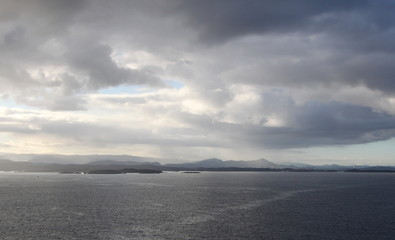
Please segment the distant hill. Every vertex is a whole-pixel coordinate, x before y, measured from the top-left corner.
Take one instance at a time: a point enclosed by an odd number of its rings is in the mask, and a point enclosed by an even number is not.
[[[395,166],[345,166],[333,164],[331,165],[312,165],[300,163],[278,164],[269,161],[264,158],[250,161],[237,161],[233,160],[225,161],[217,158],[213,158],[192,162],[173,164],[166,164],[162,165],[156,158],[148,158],[124,155],[87,155],[83,156],[79,155],[21,155],[25,159],[30,161],[14,161],[0,157],[0,171],[15,171],[38,172],[86,172],[100,170],[140,169],[167,171],[238,171],[292,171],[296,172],[323,171],[371,172],[395,172]],[[68,160],[79,163],[70,163],[64,160]]]
[[[395,172],[395,167],[387,166],[369,166],[371,167],[366,167],[354,169],[348,169],[344,171],[348,172],[392,172],[390,173]]]
[[[236,161],[234,160],[224,161],[220,159],[214,158],[210,158],[212,159],[207,159],[199,161],[186,163],[176,164],[165,164],[164,166],[168,167],[189,168],[282,168],[286,166],[276,164],[262,158],[262,159],[250,161]]]
[[[15,163],[13,161],[6,159],[0,159],[0,164],[10,164]]]
[[[2,156],[2,158],[11,160],[16,161],[23,161],[35,163],[45,163],[68,164],[87,164],[96,162],[100,164],[106,164],[111,162],[111,164],[118,162],[142,163],[146,162],[155,163],[170,161],[167,159],[154,158],[148,157],[144,157],[129,155],[73,155],[51,154],[7,154]]]
[[[137,164],[132,165],[128,164],[119,163],[113,164],[69,164],[47,163],[40,163],[21,161],[0,160],[0,171],[9,171],[32,172],[86,172],[105,169],[107,170],[111,170],[130,169],[131,167],[135,169],[160,170],[164,170],[161,165],[145,163],[144,162]]]
[[[347,165],[330,164],[322,165],[314,165],[302,163],[292,163],[284,162],[286,163],[281,163],[282,166],[287,166],[291,168],[296,168],[301,169],[301,168],[305,169],[326,170],[336,170],[340,171],[348,169],[356,169],[368,167],[370,166],[364,165],[353,166]]]
[[[96,160],[98,161],[94,161],[86,163],[86,165],[139,165],[143,164],[152,165],[156,165],[160,166],[161,164],[158,162],[151,162],[133,161],[125,161],[107,160]]]
[[[137,169],[169,170],[211,168],[213,169],[234,168],[246,169],[259,168],[269,168],[276,169],[283,168],[286,166],[275,164],[265,159],[249,161],[236,161],[232,160],[228,161],[224,161],[220,159],[214,158],[194,162],[175,164],[168,164],[162,165],[156,161],[144,162],[141,160],[150,160],[153,158],[146,158],[130,156],[113,156],[109,155],[95,156],[82,156],[46,155],[44,159],[40,157],[34,158],[33,161],[12,161],[5,159],[0,161],[0,171],[25,171],[32,172],[36,171],[61,172],[83,172],[104,169],[115,170],[127,168],[131,166]],[[73,157],[79,160],[84,159],[98,158],[99,160],[87,162],[82,164],[68,163],[62,160]],[[136,159],[140,161],[133,161]]]

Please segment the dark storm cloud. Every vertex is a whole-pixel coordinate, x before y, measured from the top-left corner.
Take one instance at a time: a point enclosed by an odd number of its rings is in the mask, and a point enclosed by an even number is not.
[[[307,0],[283,1],[273,0],[249,0],[245,1],[231,0],[224,0],[212,1],[208,0],[198,1],[191,0],[189,1],[181,1],[180,8],[185,14],[190,24],[200,30],[202,39],[212,42],[223,41],[240,36],[251,34],[257,34],[288,31],[295,32],[306,29],[313,17],[328,13],[339,11],[346,11],[360,8],[366,5],[368,1],[360,0],[343,1],[341,0],[330,1],[322,0],[311,1]]]
[[[287,107],[287,112],[288,122],[286,126],[282,126],[274,127],[262,125],[237,123],[229,123],[214,120],[208,116],[199,116],[192,114],[182,114],[181,118],[192,126],[208,134],[219,135],[223,136],[221,144],[225,145],[229,144],[229,140],[234,144],[247,143],[257,147],[282,148],[299,148],[315,146],[360,144],[380,141],[389,139],[395,136],[395,116],[383,113],[374,112],[371,108],[337,102],[309,102],[302,106],[293,105]]]
[[[375,112],[371,108],[336,102],[323,103],[315,102],[310,102],[305,105],[297,109],[293,116],[293,134],[304,140],[299,142],[302,146],[306,138],[310,138],[310,145],[315,143],[320,145],[333,144],[352,144],[372,142],[389,139],[395,135],[395,116],[383,113]]]
[[[0,73],[10,86],[35,84],[39,87],[57,88],[62,95],[72,94],[125,84],[134,85],[163,86],[157,74],[143,70],[133,70],[117,66],[111,55],[115,46],[136,46],[140,49],[149,49],[162,58],[173,58],[172,54],[177,53],[185,54],[198,41],[204,44],[199,47],[204,49],[206,43],[218,46],[231,40],[252,35],[268,36],[274,34],[279,36],[323,34],[323,43],[319,47],[334,54],[333,59],[317,59],[308,55],[300,64],[289,64],[280,62],[275,66],[268,66],[286,74],[277,81],[278,75],[267,76],[271,79],[258,79],[256,83],[283,81],[285,85],[317,83],[332,81],[338,81],[350,85],[362,84],[372,88],[389,92],[394,89],[392,78],[394,68],[390,62],[375,56],[363,56],[379,51],[392,52],[395,48],[393,43],[395,18],[392,13],[394,2],[389,0],[380,2],[364,0],[341,1],[309,0],[281,1],[268,0],[264,1],[222,1],[117,1],[113,2],[99,1],[69,1],[59,0],[53,1],[36,0],[32,1],[4,1],[3,34],[0,46],[3,56],[0,61],[12,65]],[[46,80],[38,81],[23,73],[28,67],[47,65],[66,66],[69,72],[57,77],[55,85]],[[323,67],[318,65],[327,65],[331,72],[312,70]],[[343,53],[348,51],[351,55],[360,56],[364,60],[354,59]],[[332,78],[335,70],[340,78]],[[265,52],[256,57],[265,59]],[[251,82],[247,76],[240,81]],[[345,61],[345,67],[336,63]],[[236,47],[249,48],[248,44]],[[314,75],[309,75],[308,71],[315,71]],[[273,43],[269,42],[266,47],[270,48]],[[296,48],[292,44],[288,48]]]
[[[393,12],[395,8],[395,1],[309,1],[305,0],[289,1],[249,1],[183,1],[180,8],[186,17],[188,23],[199,32],[201,42],[217,46],[232,40],[250,35],[275,36],[285,37],[293,35],[305,40],[311,47],[304,50],[313,54],[319,51],[332,53],[327,58],[318,58],[313,55],[289,55],[289,58],[302,58],[297,62],[277,61],[275,65],[271,66],[267,64],[262,68],[269,68],[259,72],[259,79],[239,78],[243,81],[249,82],[254,81],[259,84],[267,82],[301,86],[308,84],[325,84],[337,82],[344,85],[354,86],[363,85],[373,89],[391,93],[395,92],[394,79],[394,55],[395,45],[393,40],[395,36],[395,16]],[[267,50],[262,52],[260,56],[263,60],[274,43],[269,43],[269,45],[260,47]],[[290,49],[290,54],[298,48],[297,43],[290,42],[291,46],[282,46]],[[312,41],[308,40],[311,36],[321,39]],[[276,71],[272,76],[265,73]]]
[[[358,57],[353,57],[344,62],[342,66],[338,66],[338,69],[344,73],[343,79],[347,80],[344,82],[349,82],[353,84],[361,84],[373,89],[379,90],[386,93],[394,93],[395,89],[395,54],[386,53],[382,54],[373,53],[371,54],[363,55],[356,56]]]
[[[359,144],[386,140],[395,136],[395,117],[388,114],[374,112],[371,108],[358,106],[336,102],[326,103],[321,103],[313,102],[296,109],[292,115],[291,126],[286,128],[270,128],[263,130],[264,134],[261,142],[272,147],[305,147],[314,146],[337,145]]]

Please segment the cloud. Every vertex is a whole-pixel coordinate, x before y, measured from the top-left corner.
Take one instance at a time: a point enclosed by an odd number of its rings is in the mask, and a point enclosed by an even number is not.
[[[266,1],[253,0],[243,1],[213,1],[203,1],[183,1],[180,5],[179,9],[185,14],[189,24],[199,30],[201,39],[210,42],[222,42],[230,39],[247,35],[256,34],[291,32],[305,31],[310,25],[315,23],[313,18],[325,14],[331,14],[340,11],[349,11],[362,8],[367,4],[367,1],[330,1],[311,1],[299,0],[290,2],[266,0]]]
[[[221,49],[224,43],[228,44],[226,52],[237,52],[237,57],[247,61],[256,61],[251,64],[246,64],[241,61],[225,71],[241,70],[236,76],[226,75],[228,77],[257,84],[270,84],[284,87],[329,84],[335,84],[355,86],[365,86],[388,93],[393,94],[395,88],[392,84],[394,48],[392,41],[395,30],[394,25],[395,19],[389,10],[394,7],[394,1],[384,1],[379,4],[373,1],[313,1],[295,1],[285,3],[280,1],[218,1],[214,4],[208,1],[185,1],[182,7],[190,26],[196,28],[199,33],[200,41],[212,44]],[[237,48],[244,43],[242,50]],[[256,54],[248,50],[257,50]]]
[[[96,45],[86,41],[85,43],[70,47],[65,55],[69,66],[76,70],[85,74],[82,81],[75,89],[84,90],[82,89],[95,90],[108,87],[117,86],[125,84],[134,85],[144,85],[159,86],[163,85],[159,79],[151,75],[148,71],[140,70],[135,70],[118,67],[111,57],[112,50],[109,46],[103,45]]]
[[[145,68],[133,69],[118,66],[112,57],[113,48],[105,43],[109,29],[104,32],[100,32],[100,21],[95,23],[96,26],[91,29],[87,29],[90,22],[78,22],[80,18],[84,18],[86,12],[92,5],[86,1],[59,1],[48,3],[44,1],[27,1],[23,4],[8,2],[4,5],[11,11],[1,23],[0,33],[2,37],[0,48],[3,53],[0,61],[3,67],[0,72],[0,77],[4,86],[16,100],[22,103],[51,109],[72,110],[80,110],[82,101],[76,95],[114,86],[125,85],[145,85],[156,88],[165,86],[159,77]],[[50,95],[56,102],[72,101],[76,99],[75,103],[68,104],[62,109],[62,104],[58,104],[54,107],[43,102],[34,100],[35,98],[39,99],[44,95]],[[25,101],[19,96],[29,96],[33,100]]]
[[[130,101],[130,108],[138,109],[142,116],[155,119],[171,112],[158,128],[162,132],[173,133],[172,138],[182,139],[186,136],[205,136],[207,143],[206,147],[213,147],[211,139],[215,139],[220,142],[222,147],[252,145],[258,148],[296,148],[313,146],[359,144],[385,140],[394,136],[395,124],[395,117],[389,113],[375,111],[372,107],[361,106],[337,101],[308,101],[298,104],[283,91],[274,90],[261,94],[253,88],[248,87],[243,89],[239,86],[233,94],[233,101],[224,106],[205,106],[209,111],[197,111],[192,108],[184,108],[178,104],[171,104],[164,108],[155,107],[165,103],[165,98],[168,103],[180,101],[188,95],[179,95],[175,97],[174,93],[165,93],[160,97],[154,94],[144,96],[144,101],[138,101],[139,97],[127,98],[116,98],[106,97],[101,100],[112,104],[116,104],[124,110],[125,103]],[[160,99],[156,104],[152,99]]]
[[[52,139],[74,147],[79,144],[90,151],[99,145],[119,150],[144,145],[147,152],[189,153],[194,149],[233,154],[235,148],[252,149],[256,152],[268,150],[358,144],[380,141],[392,138],[394,133],[395,86],[393,82],[395,58],[393,39],[395,34],[394,0],[332,1],[274,1],[270,0],[258,1],[180,1],[176,0],[130,1],[119,0],[115,1],[49,1],[33,0],[29,1],[3,1],[0,13],[0,95],[8,109],[20,108],[33,112],[5,115],[1,123],[2,134],[13,139],[6,146],[22,146],[24,134],[32,146],[41,139]]]
[[[219,115],[214,118],[206,116],[184,113],[179,117],[193,128],[198,129],[206,134],[219,135],[223,139],[229,140],[234,147],[249,146],[255,146],[255,148],[278,148],[282,149],[293,148],[300,148],[316,146],[339,145],[359,144],[387,140],[395,136],[395,116],[385,113],[375,112],[372,108],[338,102],[308,102],[302,105],[296,105],[291,99],[278,96],[267,96],[260,99],[259,107],[250,105],[254,112],[243,109],[229,109],[224,111],[228,115]],[[264,103],[271,97],[271,102]]]

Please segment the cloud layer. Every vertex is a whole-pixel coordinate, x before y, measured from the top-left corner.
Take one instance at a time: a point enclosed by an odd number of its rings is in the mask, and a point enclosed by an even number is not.
[[[0,94],[3,104],[0,114],[0,135],[4,152],[68,152],[72,154],[90,154],[96,151],[182,158],[197,158],[212,154],[228,158],[240,158],[248,150],[247,158],[255,158],[269,151],[288,151],[319,146],[341,146],[370,143],[392,139],[395,134],[395,46],[393,40],[395,36],[395,0],[323,1],[296,0],[292,1],[221,1],[159,1],[92,1],[39,0],[13,1],[4,0],[0,12]]]

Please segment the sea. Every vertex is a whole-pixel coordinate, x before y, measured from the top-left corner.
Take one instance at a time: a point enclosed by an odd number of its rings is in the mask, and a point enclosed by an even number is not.
[[[306,173],[286,172],[205,172],[197,173],[165,172],[161,174],[80,175],[76,174],[41,173],[14,173],[0,172],[0,239],[6,240],[23,239],[51,240],[58,239],[197,239],[304,239],[333,239],[358,240],[395,239],[395,174],[387,173],[378,173],[310,172]]]

